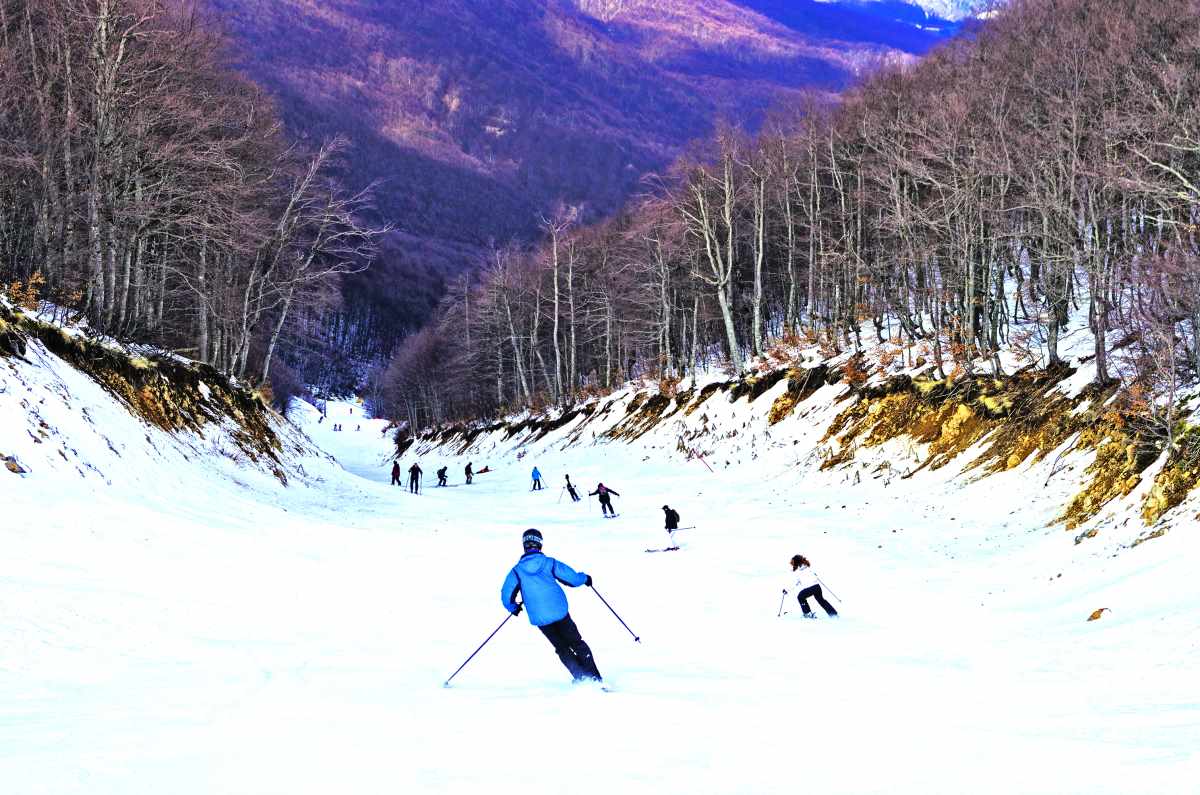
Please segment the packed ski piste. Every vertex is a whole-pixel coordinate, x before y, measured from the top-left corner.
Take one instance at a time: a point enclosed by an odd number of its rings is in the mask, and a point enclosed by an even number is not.
[[[222,433],[183,442],[140,424],[90,380],[57,363],[6,371],[0,401],[5,423],[33,406],[53,436],[19,446],[26,473],[3,480],[4,562],[0,572],[0,780],[4,793],[53,793],[686,792],[690,793],[897,792],[1196,792],[1200,715],[1194,525],[1127,552],[1077,544],[1051,521],[1070,484],[1037,466],[973,481],[948,467],[903,481],[856,468],[824,472],[806,459],[835,408],[815,407],[770,441],[756,415],[770,405],[714,403],[704,422],[741,433],[698,460],[671,430],[622,443],[572,436],[570,426],[535,441],[484,434],[467,449],[419,443],[398,456],[389,422],[368,418],[357,402],[293,405],[287,485],[227,451]]]

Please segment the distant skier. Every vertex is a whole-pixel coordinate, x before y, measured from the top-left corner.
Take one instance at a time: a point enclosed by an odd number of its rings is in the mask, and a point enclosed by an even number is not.
[[[581,499],[570,479],[569,473],[566,477],[566,485],[565,487],[573,502],[577,502]]]
[[[438,483],[437,484],[438,487],[447,487],[447,467],[445,466],[437,470]]]
[[[414,463],[409,469],[409,484],[410,492],[414,494],[419,493],[419,482],[422,471],[418,464]]]
[[[391,485],[395,486],[400,485],[401,469],[397,460],[393,465],[391,473]]]
[[[473,473],[472,464],[468,463],[465,468],[465,480],[466,484],[472,484]]]
[[[669,545],[665,550],[680,550],[675,534],[679,527],[680,516],[675,510],[664,504],[663,509],[665,513],[665,528],[669,535]]]
[[[542,490],[541,474],[537,467],[535,466],[532,471],[531,475],[533,484],[532,490]]]
[[[592,584],[592,578],[542,553],[543,536],[537,529],[528,529],[522,536],[524,553],[519,561],[509,572],[502,587],[502,604],[512,615],[519,615],[523,606],[527,608],[530,623],[542,631],[575,681],[602,680],[590,649],[581,636],[568,611],[568,602],[560,583],[573,587]],[[516,602],[518,593],[523,594],[524,606]]]
[[[805,617],[811,618],[815,617],[810,609],[808,602],[808,598],[814,598],[830,617],[836,617],[838,613],[830,603],[824,598],[820,584],[811,568],[809,560],[801,555],[796,555],[791,558],[790,563],[793,571],[797,577],[794,587],[799,590],[797,598]],[[788,590],[784,588],[783,593],[787,594]]]
[[[602,514],[606,516],[616,516],[615,511],[611,503],[611,495],[621,496],[619,493],[607,487],[602,482],[598,484],[596,491],[589,493],[589,496],[598,496],[602,510]]]

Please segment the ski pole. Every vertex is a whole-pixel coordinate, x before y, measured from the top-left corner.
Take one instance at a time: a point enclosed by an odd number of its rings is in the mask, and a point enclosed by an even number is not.
[[[561,504],[561,501],[566,488],[565,486],[560,489],[560,494],[556,504]]]
[[[509,613],[497,628],[488,637],[444,683],[443,687],[449,687],[451,680],[457,676],[466,666],[500,630],[516,613]]]
[[[781,617],[782,613],[782,608],[788,591],[784,588],[781,598],[779,609],[777,613],[777,617]]]
[[[814,577],[822,586],[833,598],[844,604],[844,600],[841,600],[820,578],[814,574]]]
[[[624,621],[598,591],[593,586],[589,585],[589,586],[598,597],[623,626],[633,637],[636,642],[640,643],[640,639],[628,626]]]

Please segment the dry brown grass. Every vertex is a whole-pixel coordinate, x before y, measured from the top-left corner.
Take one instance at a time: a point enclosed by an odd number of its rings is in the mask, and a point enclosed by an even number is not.
[[[922,469],[944,467],[977,445],[985,445],[978,455],[964,467],[964,471],[978,471],[983,476],[1008,470],[1030,461],[1039,462],[1077,436],[1069,451],[1095,450],[1096,457],[1086,471],[1087,485],[1066,507],[1059,521],[1072,530],[1093,518],[1113,500],[1129,496],[1157,455],[1156,449],[1124,412],[1104,408],[1117,387],[1092,388],[1072,399],[1055,392],[1052,387],[1072,372],[1027,370],[1005,379],[964,376],[943,381],[900,377],[866,391],[834,419],[821,441],[835,446],[822,468],[828,469],[851,462],[858,448],[873,448],[903,436],[928,446],[925,458],[909,476]],[[1171,460],[1160,475],[1142,513],[1148,525],[1153,523],[1200,485],[1200,429],[1195,429],[1179,442]],[[1089,406],[1078,411],[1085,400]]]
[[[269,469],[286,485],[286,477],[281,468],[282,445],[269,423],[270,411],[260,397],[231,383],[210,366],[185,362],[169,357],[145,358],[99,342],[68,335],[59,327],[29,319],[10,316],[7,320],[22,332],[38,339],[51,351],[90,377],[128,407],[131,412],[146,422],[170,433],[189,431],[202,436],[207,426],[233,420],[231,434],[241,454],[252,462],[267,461]]]
[[[1159,474],[1143,506],[1142,514],[1147,526],[1156,523],[1164,514],[1183,503],[1192,490],[1200,486],[1200,425],[1186,429],[1177,440],[1165,465]]]

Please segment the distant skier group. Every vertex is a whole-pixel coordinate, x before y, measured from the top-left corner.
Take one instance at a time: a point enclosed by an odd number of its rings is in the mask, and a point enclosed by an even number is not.
[[[501,603],[511,618],[525,612],[531,624],[542,632],[574,680],[602,682],[602,678],[592,652],[570,614],[568,601],[562,586],[593,588],[593,577],[543,553],[544,537],[538,529],[530,528],[522,534],[523,554],[504,579],[501,591]],[[803,615],[808,618],[815,618],[809,603],[812,599],[832,618],[839,613],[825,597],[825,590],[807,558],[798,554],[790,559],[792,578],[784,589],[777,615],[784,615],[784,603],[792,588]],[[668,544],[664,549],[647,549],[646,552],[677,551],[681,549],[677,534],[681,529],[679,512],[665,503],[662,507]],[[599,481],[595,490],[587,493],[598,498],[603,518],[613,518],[617,515],[611,499],[622,495]],[[409,469],[409,491],[419,493],[422,470],[416,462]],[[568,473],[559,496],[560,502],[565,491],[575,503],[582,499]],[[531,472],[531,491],[544,491],[543,476],[536,465]],[[490,471],[488,467],[475,471],[472,463],[467,463],[464,470],[466,484],[471,484],[475,475]],[[499,626],[447,681],[446,686],[500,629]],[[436,470],[438,487],[448,487],[447,465]],[[399,461],[394,461],[391,474],[393,485],[400,485],[401,470]],[[601,596],[602,601],[632,636],[632,631]]]
[[[409,469],[409,492],[419,495],[423,472],[418,463],[414,463]],[[394,460],[391,472],[391,486],[401,485],[402,470],[398,460]],[[448,466],[443,466],[436,470],[437,482],[436,487],[448,487]],[[471,484],[476,473],[473,471],[472,464],[468,463],[464,470],[465,484]],[[490,472],[486,466],[478,472],[480,474]]]

